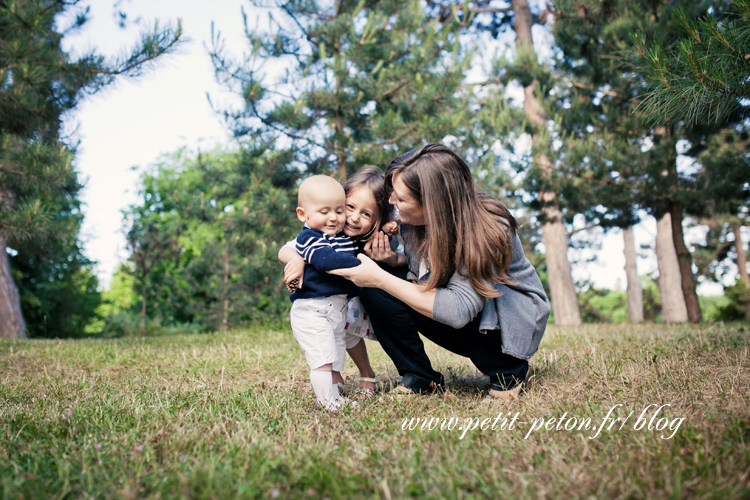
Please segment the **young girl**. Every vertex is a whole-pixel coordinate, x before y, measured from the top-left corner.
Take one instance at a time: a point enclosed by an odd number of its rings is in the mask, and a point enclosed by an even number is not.
[[[358,252],[371,253],[371,239],[381,229],[389,235],[396,234],[397,222],[388,221],[391,208],[385,188],[384,175],[376,166],[365,166],[349,178],[344,185],[346,196],[346,221],[344,233],[358,243]],[[360,373],[358,393],[368,397],[373,396],[379,389],[378,382],[370,363],[365,343],[363,338],[347,332],[346,339],[347,352],[357,367]],[[297,253],[294,247],[288,245],[281,248],[278,254],[279,260],[285,263],[284,280],[288,285],[296,280],[301,280],[304,272],[305,261]],[[339,374],[339,380],[333,380],[334,383],[344,383]]]

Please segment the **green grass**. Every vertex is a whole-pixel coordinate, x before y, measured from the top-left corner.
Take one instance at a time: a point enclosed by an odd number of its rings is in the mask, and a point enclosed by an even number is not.
[[[254,330],[212,335],[191,335],[141,339],[58,341],[0,341],[0,495],[4,498],[497,498],[511,497],[598,498],[748,498],[750,494],[750,345],[747,324],[550,327],[539,352],[532,360],[531,383],[520,401],[485,401],[488,384],[469,361],[428,344],[433,364],[445,374],[451,391],[438,396],[398,398],[386,395],[333,415],[315,406],[304,359],[289,331]],[[439,431],[401,430],[405,417],[495,419],[499,413],[518,415],[514,430]],[[589,440],[595,431],[537,430],[518,423],[553,417],[590,418],[596,426],[616,404],[615,417],[635,413],[621,430],[619,424]],[[648,404],[669,404],[655,420],[683,418],[672,439],[661,439],[657,430],[633,430],[636,418]],[[368,344],[376,371],[386,380],[397,381],[395,370],[376,342]],[[355,369],[347,360],[348,386],[354,387]]]

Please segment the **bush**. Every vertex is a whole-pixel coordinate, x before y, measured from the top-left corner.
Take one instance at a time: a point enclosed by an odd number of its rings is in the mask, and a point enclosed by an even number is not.
[[[587,323],[623,323],[628,321],[627,310],[627,297],[625,292],[606,289],[597,289],[592,287],[582,292],[578,293],[578,299],[582,322]]]
[[[170,324],[166,325],[162,324],[160,319],[156,318],[151,318],[147,319],[144,329],[141,329],[141,320],[139,315],[124,313],[116,313],[104,319],[104,327],[100,335],[106,338],[137,337],[150,337],[189,334],[207,333],[199,324]]]

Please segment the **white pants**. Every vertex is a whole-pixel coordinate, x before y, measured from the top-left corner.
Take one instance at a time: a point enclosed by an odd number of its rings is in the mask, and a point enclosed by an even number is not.
[[[308,299],[298,299],[293,302],[290,314],[290,320],[293,333],[303,352],[310,369],[313,370],[327,364],[332,363],[332,371],[343,371],[346,349],[344,327],[346,323],[347,300],[345,294],[332,296]]]

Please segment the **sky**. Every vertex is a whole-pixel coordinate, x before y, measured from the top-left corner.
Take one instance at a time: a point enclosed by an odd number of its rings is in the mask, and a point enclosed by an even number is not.
[[[165,155],[184,147],[205,150],[231,142],[231,134],[208,103],[207,93],[214,102],[231,103],[239,99],[216,82],[208,53],[212,27],[222,33],[228,52],[240,56],[245,49],[241,8],[245,7],[252,25],[257,14],[245,0],[228,0],[212,2],[201,0],[120,0],[119,8],[128,14],[129,23],[125,29],[120,28],[115,17],[114,0],[100,0],[91,4],[90,21],[79,34],[64,39],[65,48],[74,52],[94,47],[102,56],[120,55],[125,47],[132,47],[138,38],[139,25],[151,26],[156,19],[163,23],[180,18],[185,35],[190,39],[177,54],[165,57],[146,75],[135,80],[122,80],[98,94],[88,97],[65,120],[80,142],[75,161],[85,186],[82,195],[85,219],[82,231],[85,255],[97,263],[95,269],[103,287],[107,287],[115,270],[127,257],[122,211],[137,201],[138,173]],[[603,239],[601,250],[595,251],[599,262],[573,265],[574,279],[589,279],[598,287],[625,290],[625,282],[622,232],[613,231]],[[635,228],[636,245],[654,245],[655,221],[649,219]],[[637,263],[640,275],[655,273],[656,264],[653,252],[645,251]],[[721,293],[721,287],[703,287],[701,293]]]
[[[176,54],[164,57],[145,75],[134,80],[123,79],[99,93],[86,98],[65,121],[80,141],[75,161],[85,186],[82,195],[85,219],[82,231],[85,254],[97,263],[96,272],[106,287],[115,269],[127,256],[121,210],[136,202],[138,173],[164,155],[186,146],[191,150],[206,149],[230,142],[230,133],[208,104],[207,93],[217,102],[226,102],[234,99],[215,80],[207,48],[211,42],[211,22],[215,20],[215,29],[220,30],[230,48],[236,47],[241,55],[243,26],[240,1],[209,2],[198,0],[129,0],[119,5],[132,18],[138,17],[149,27],[157,19],[162,23],[181,18],[184,33],[190,39]],[[130,22],[126,29],[121,29],[114,17],[113,1],[100,0],[91,4],[90,21],[77,36],[64,39],[69,49],[75,51],[93,48],[102,55],[116,56],[135,44],[140,30],[137,22]]]

